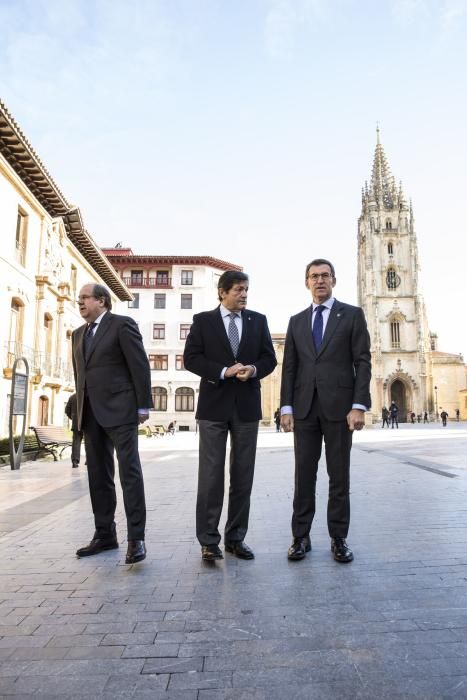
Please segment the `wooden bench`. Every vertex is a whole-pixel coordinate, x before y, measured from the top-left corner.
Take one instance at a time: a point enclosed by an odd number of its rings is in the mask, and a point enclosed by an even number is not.
[[[35,461],[40,452],[46,452],[52,454],[54,458],[54,461],[58,461],[57,453],[59,453],[60,459],[65,448],[72,446],[72,441],[63,426],[47,425],[41,426],[31,426],[30,429],[34,431],[38,446],[33,459]]]
[[[149,432],[151,437],[159,437],[163,436],[167,433],[166,432],[165,428],[161,425],[148,425],[147,428]]]

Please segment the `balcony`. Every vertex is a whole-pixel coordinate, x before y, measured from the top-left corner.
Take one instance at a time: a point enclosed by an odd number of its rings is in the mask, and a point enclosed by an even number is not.
[[[122,278],[125,285],[130,288],[139,288],[162,289],[172,289],[172,278],[170,277],[156,278],[128,277]]]
[[[5,378],[11,378],[13,365],[16,358],[23,357],[27,360],[29,367],[30,378],[33,383],[40,383],[43,377],[53,380],[53,385],[58,386],[65,384],[72,385],[74,381],[73,369],[71,364],[46,352],[41,352],[17,342],[9,342],[4,344],[3,361],[3,373]]]

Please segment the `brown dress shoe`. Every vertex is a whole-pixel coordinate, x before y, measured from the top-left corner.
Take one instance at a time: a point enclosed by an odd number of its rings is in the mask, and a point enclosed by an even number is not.
[[[202,559],[205,561],[212,561],[224,558],[221,550],[218,545],[202,545],[201,550]]]
[[[125,562],[127,564],[133,564],[143,560],[146,558],[146,549],[144,540],[128,540],[128,545],[126,557]]]
[[[81,548],[76,551],[76,555],[80,558],[95,555],[108,550],[115,549],[119,547],[116,537],[110,537],[106,538],[93,538],[89,544]]]

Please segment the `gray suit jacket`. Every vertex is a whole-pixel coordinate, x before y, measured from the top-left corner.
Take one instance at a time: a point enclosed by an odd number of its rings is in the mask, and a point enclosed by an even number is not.
[[[318,394],[323,415],[330,421],[343,421],[355,402],[370,408],[371,402],[369,390],[371,374],[370,340],[364,315],[361,308],[342,303],[335,299],[329,316],[320,351],[316,353],[312,336],[311,307],[290,318],[285,342],[281,389],[281,406],[289,405],[293,407],[294,418],[304,419],[310,410],[314,394]]]
[[[77,400],[78,427],[82,427],[84,398],[86,393],[97,421],[104,427],[114,427],[138,422],[138,408],[152,408],[150,365],[138,327],[133,319],[107,312],[99,323],[95,333],[87,362],[84,357],[84,335],[87,327],[86,323],[72,333],[73,363]]]

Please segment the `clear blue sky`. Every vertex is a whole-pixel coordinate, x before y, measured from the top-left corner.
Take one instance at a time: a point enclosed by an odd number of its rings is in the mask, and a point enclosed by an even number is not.
[[[304,265],[315,256],[330,257],[337,265],[336,297],[356,302],[356,240],[361,188],[370,175],[378,120],[382,141],[393,172],[413,201],[422,270],[421,281],[431,329],[438,332],[441,349],[467,354],[466,287],[467,218],[465,214],[467,150],[465,131],[467,120],[467,0],[173,0],[0,0],[0,94],[68,199],[80,207],[88,228],[100,246],[121,242],[142,253],[211,255],[242,265],[251,277],[250,307],[268,313],[272,332],[284,331],[289,317],[310,301],[303,285]]]

